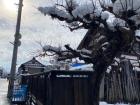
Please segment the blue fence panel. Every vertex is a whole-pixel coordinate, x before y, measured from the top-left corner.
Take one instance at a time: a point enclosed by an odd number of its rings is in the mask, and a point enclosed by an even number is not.
[[[27,95],[27,85],[20,85],[18,86],[14,86],[14,88],[12,98],[12,103],[21,103],[26,101]]]

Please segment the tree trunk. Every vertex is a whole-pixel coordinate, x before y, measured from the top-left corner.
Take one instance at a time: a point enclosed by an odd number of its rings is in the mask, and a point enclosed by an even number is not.
[[[92,88],[92,92],[91,92],[93,100],[92,103],[92,105],[99,105],[100,95],[99,97],[100,93],[100,88],[101,82],[103,78],[105,72],[107,68],[108,67],[104,64],[99,65],[97,68],[96,66],[96,70],[95,70],[91,80]]]
[[[102,52],[96,56],[96,58],[97,62],[93,64],[94,66],[94,71],[91,81],[92,87],[93,91],[92,89],[92,94],[93,100],[92,105],[99,105],[100,98],[99,93],[100,95],[100,88],[101,82],[106,71],[109,65],[111,65],[111,64],[113,61],[115,56],[117,55],[121,48],[121,40],[119,36],[119,34],[116,38],[115,36],[111,41],[110,39],[110,44],[104,52]]]

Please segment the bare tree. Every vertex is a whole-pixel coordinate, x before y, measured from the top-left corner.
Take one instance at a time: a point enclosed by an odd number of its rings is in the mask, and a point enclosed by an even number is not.
[[[50,7],[40,7],[37,9],[45,15],[48,15],[55,19],[66,22],[68,26],[67,26],[71,31],[83,28],[88,30],[86,35],[80,44],[77,50],[72,49],[71,47],[67,45],[65,46],[67,50],[63,51],[59,49],[52,48],[47,46],[43,48],[46,51],[52,51],[57,53],[60,57],[60,59],[64,59],[69,58],[78,57],[83,60],[87,63],[93,63],[94,67],[94,71],[92,84],[93,88],[92,92],[94,93],[93,98],[93,105],[99,105],[99,92],[100,84],[104,74],[107,69],[112,63],[113,62],[115,57],[119,57],[122,53],[130,52],[132,49],[133,44],[136,40],[137,36],[136,37],[137,31],[138,29],[139,31],[140,23],[140,0],[90,0],[86,3],[82,4],[78,4],[75,0],[61,0],[64,2],[57,2],[54,6]]]

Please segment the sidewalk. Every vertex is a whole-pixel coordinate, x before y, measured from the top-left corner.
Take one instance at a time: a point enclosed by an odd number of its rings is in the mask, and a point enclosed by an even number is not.
[[[8,85],[8,81],[5,79],[1,79],[0,77],[0,105],[10,105],[7,100],[7,95]]]

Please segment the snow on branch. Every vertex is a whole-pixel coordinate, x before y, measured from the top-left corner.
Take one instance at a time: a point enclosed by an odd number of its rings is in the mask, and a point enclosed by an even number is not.
[[[82,60],[83,60],[87,63],[91,63],[92,61],[92,52],[86,49],[78,50],[76,50],[72,48],[68,45],[65,45],[66,50],[63,50],[59,47],[55,47],[48,45],[47,45],[43,47],[43,53],[44,51],[46,55],[48,55],[47,52],[53,53],[54,56],[54,53],[59,56],[58,59],[59,60],[64,60],[68,59],[77,58],[77,57]]]
[[[43,47],[43,51],[49,51],[56,52],[60,52],[61,51],[61,47],[55,47],[48,45],[47,45]]]
[[[63,4],[55,4],[54,6],[50,7],[39,7],[38,10],[45,15],[49,15],[53,18],[57,18],[58,20],[67,22],[69,26],[68,26],[71,30],[75,30],[84,27],[82,28],[86,28],[86,29],[90,27],[94,20],[95,23],[97,21],[98,23],[101,19],[105,21],[109,19],[110,13],[107,11],[103,10],[103,8],[101,8],[99,1],[101,0],[93,1],[85,4],[80,4],[78,5],[76,1],[72,0],[65,0],[66,3],[62,5]],[[110,4],[112,3],[110,0],[111,3],[105,2],[106,3],[102,2],[101,1],[102,5],[104,3],[105,6],[110,6],[106,4]]]
[[[109,30],[116,28],[116,26],[118,27],[122,27],[121,21],[118,22],[120,23],[114,24],[114,21],[108,23],[108,21],[113,20],[117,20],[115,19],[121,20],[126,22],[125,27],[129,27],[131,28],[138,27],[140,24],[140,0],[92,0],[82,4],[83,3],[78,4],[75,0],[64,0],[65,2],[64,4],[60,4],[58,3],[51,7],[39,7],[38,10],[45,15],[49,15],[53,18],[55,18],[61,21],[66,21],[64,22],[68,23],[68,27],[71,31],[76,30],[82,28],[89,29],[92,25],[93,27],[93,21],[99,24],[95,24],[99,26],[100,24],[101,23],[105,25],[107,22],[108,27],[114,27]],[[124,27],[124,24],[123,25]]]
[[[127,11],[134,10],[134,12],[139,13],[140,12],[139,8],[140,10],[140,0],[116,0],[116,2],[114,4],[113,9],[114,13],[116,13],[120,15],[123,13],[121,12]]]
[[[137,27],[140,23],[140,0],[116,0],[116,2],[114,4],[113,9],[113,13],[120,18],[124,20],[130,25],[136,26]]]
[[[40,7],[37,9],[45,15],[47,14],[51,16],[53,17],[51,18],[57,18],[62,21],[66,20],[67,22],[72,20],[72,18],[69,14],[62,10],[60,10],[55,6],[51,7]]]

